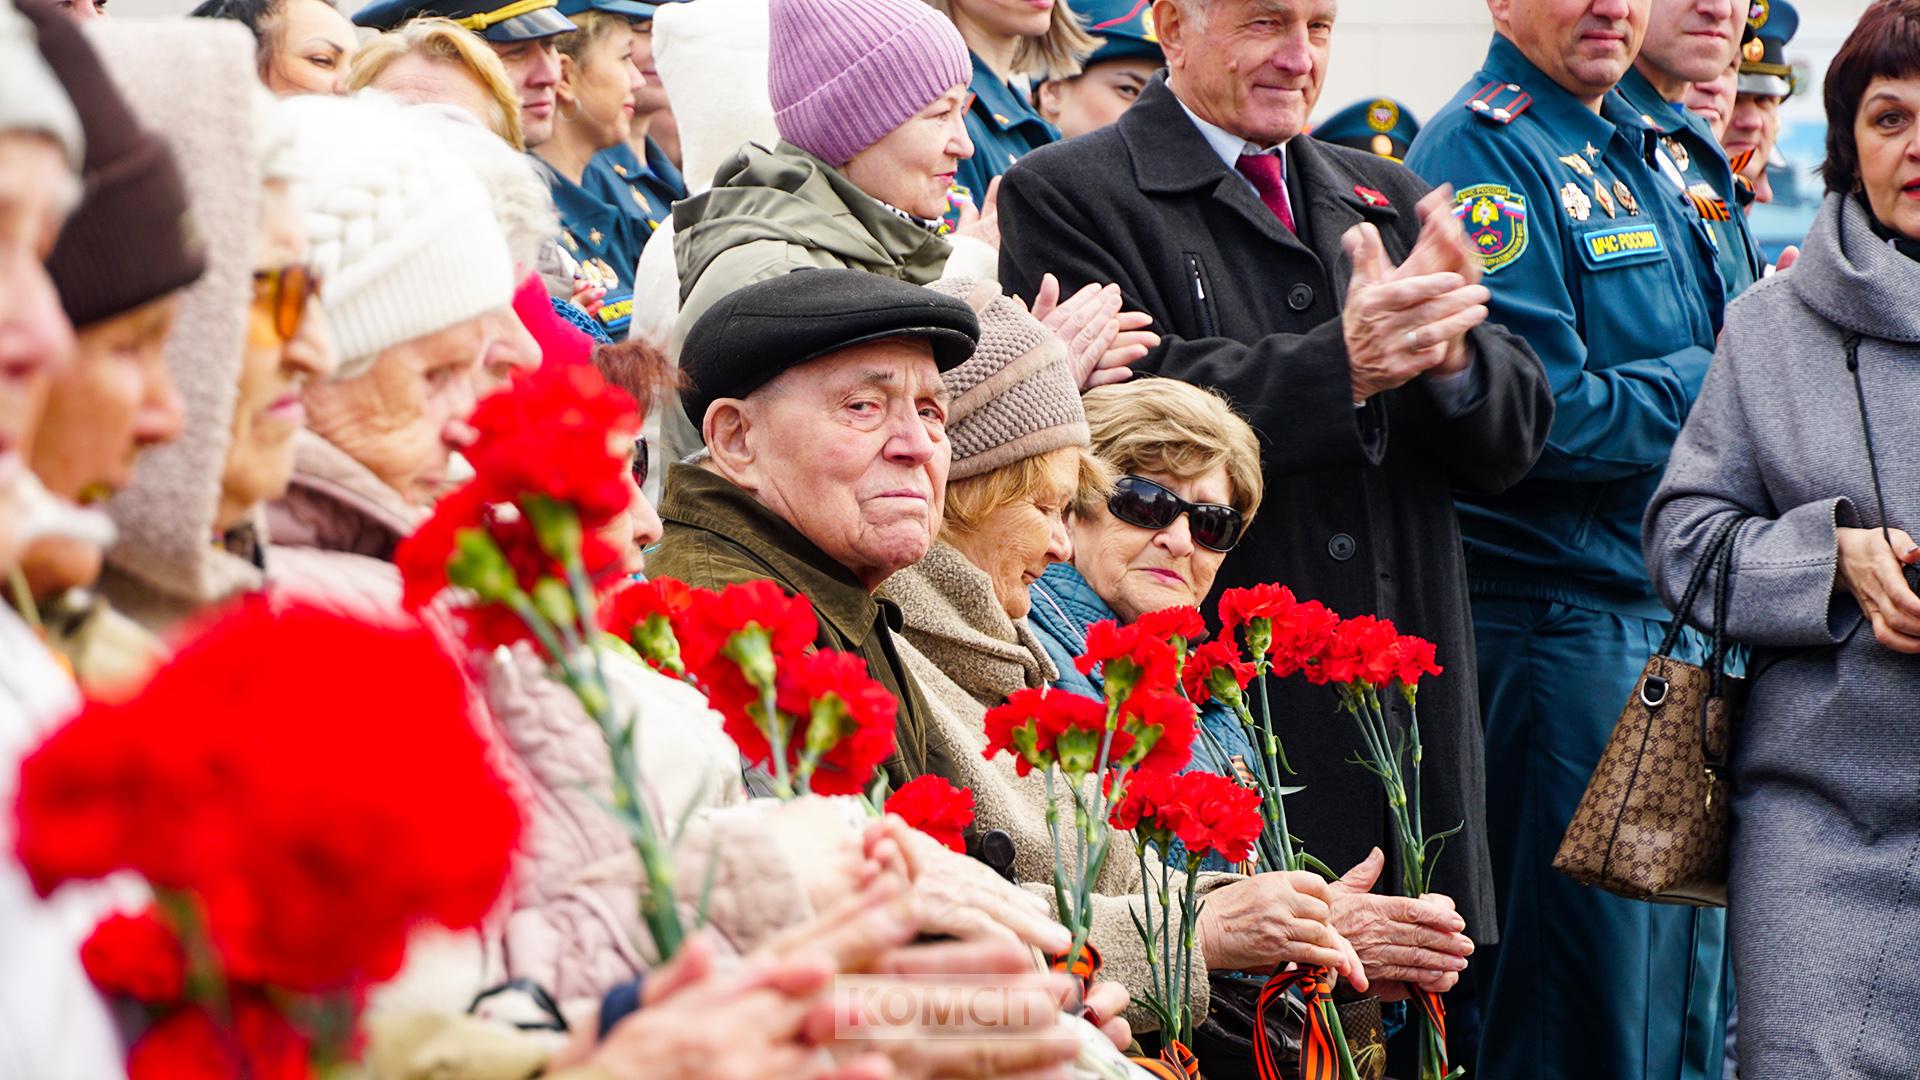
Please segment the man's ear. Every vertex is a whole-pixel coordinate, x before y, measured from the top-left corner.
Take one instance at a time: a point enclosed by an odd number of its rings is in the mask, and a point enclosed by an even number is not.
[[[745,489],[750,486],[744,482],[753,474],[757,459],[750,437],[752,419],[747,403],[740,399],[720,398],[710,404],[703,419],[702,434],[716,470]]]
[[[1154,0],[1152,7],[1154,33],[1166,57],[1170,68],[1185,66],[1184,32],[1191,13],[1183,4],[1193,4],[1197,0]]]

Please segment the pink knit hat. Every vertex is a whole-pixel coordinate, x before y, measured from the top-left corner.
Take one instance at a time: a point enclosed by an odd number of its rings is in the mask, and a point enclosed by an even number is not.
[[[838,168],[957,85],[970,83],[973,68],[967,46],[949,19],[920,0],[771,0],[770,96],[780,137]]]

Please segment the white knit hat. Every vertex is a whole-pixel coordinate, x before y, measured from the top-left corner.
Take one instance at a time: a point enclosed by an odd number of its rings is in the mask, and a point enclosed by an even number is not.
[[[298,130],[299,179],[305,204],[310,263],[322,279],[322,300],[341,358],[340,378],[364,372],[380,352],[510,304],[514,285],[512,260],[484,187],[468,165],[440,148],[439,126],[452,121],[375,98],[341,99],[311,96],[285,102]]]
[[[80,123],[69,98],[45,64],[38,49],[34,28],[14,7],[12,0],[0,0],[0,131],[38,131],[56,140],[72,166],[77,169],[82,161],[82,135]]]

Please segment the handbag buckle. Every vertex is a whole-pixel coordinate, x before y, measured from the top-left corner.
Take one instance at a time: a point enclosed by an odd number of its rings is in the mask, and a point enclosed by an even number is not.
[[[1659,708],[1667,698],[1669,686],[1668,681],[1663,677],[1656,675],[1648,675],[1643,681],[1640,693],[1641,700],[1647,708]]]

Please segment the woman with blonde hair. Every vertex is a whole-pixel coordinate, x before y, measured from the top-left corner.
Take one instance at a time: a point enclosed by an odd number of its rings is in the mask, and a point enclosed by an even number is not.
[[[1086,31],[1066,0],[925,0],[951,20],[965,41],[973,64],[965,129],[975,149],[972,157],[961,164],[955,181],[983,211],[987,207],[992,182],[1026,152],[1060,139],[1060,132],[1035,109],[1027,92],[1032,82],[1078,76],[1084,60],[1101,42]]]
[[[441,102],[463,109],[516,150],[525,150],[518,95],[499,57],[480,38],[445,18],[416,18],[376,38],[357,53],[346,83],[349,92],[372,88],[412,103]]]

